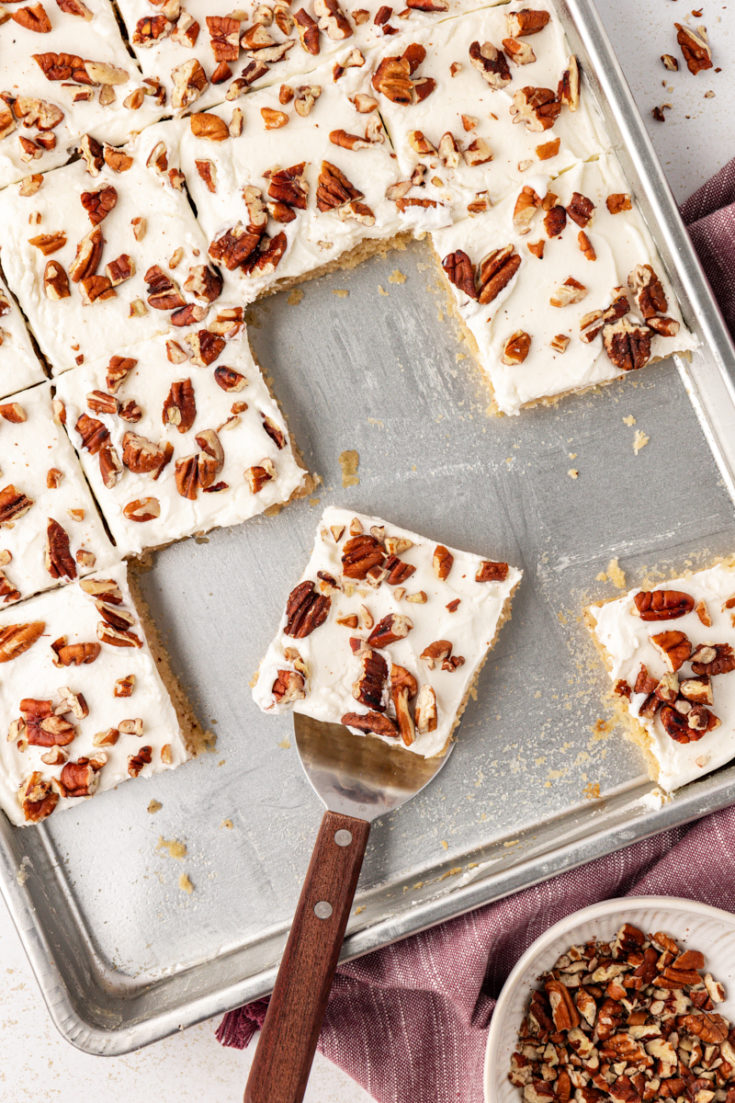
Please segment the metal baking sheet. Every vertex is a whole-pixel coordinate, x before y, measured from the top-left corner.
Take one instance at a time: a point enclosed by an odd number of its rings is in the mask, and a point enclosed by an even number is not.
[[[634,585],[646,572],[702,565],[735,547],[735,355],[598,17],[587,0],[569,0],[562,6],[572,43],[607,115],[608,125],[701,348],[688,363],[663,363],[601,390],[512,418],[490,419],[487,391],[448,317],[428,248],[422,244],[304,286],[304,297],[280,295],[253,310],[252,342],[274,383],[309,466],[325,480],[312,502],[161,552],[141,583],[173,660],[202,719],[217,732],[216,750],[166,777],[121,788],[34,830],[13,830],[0,816],[0,881],[54,1020],[68,1040],[90,1053],[122,1053],[269,991],[322,811],[298,766],[288,718],[264,718],[251,703],[248,684],[310,547],[321,505],[331,501],[378,514],[440,540],[522,565],[526,574],[507,624],[463,720],[456,749],[436,782],[405,808],[375,825],[343,956],[361,954],[649,834],[735,801],[735,764],[689,787],[659,809],[637,751],[606,723],[607,678],[579,617],[584,601],[615,593],[596,577],[615,556]],[[342,490],[338,454],[349,447],[360,452],[360,486]],[[185,841],[188,855],[178,862],[156,847],[160,837]],[[632,446],[636,429],[650,438],[638,455]],[[177,887],[183,871],[195,886],[191,895]],[[153,797],[163,805],[155,815],[146,810]]]

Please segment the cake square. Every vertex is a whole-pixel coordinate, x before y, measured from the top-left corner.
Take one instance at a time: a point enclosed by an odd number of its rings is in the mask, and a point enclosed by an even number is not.
[[[146,777],[182,763],[189,755],[176,712],[146,640],[144,628],[131,596],[124,565],[118,564],[100,576],[83,579],[61,591],[40,595],[18,607],[0,612],[0,706],[8,730],[0,741],[0,806],[13,823],[21,825],[40,822],[53,812],[72,806],[79,799],[108,790],[130,777]]]
[[[163,116],[157,82],[146,83],[123,42],[110,0],[58,0],[54,3],[11,4],[0,26],[0,44],[3,60],[3,96],[0,105],[0,187],[64,164],[83,135],[88,132],[115,145],[125,142],[136,132]],[[33,180],[23,186],[33,187]]]
[[[663,789],[670,792],[717,769],[735,757],[735,558],[669,581],[650,590],[636,589],[617,599],[588,606],[585,616],[614,683],[614,692],[628,735],[645,750],[651,775]]]
[[[268,4],[247,0],[235,9],[221,0],[187,0],[186,6],[168,4],[165,8],[148,0],[119,0],[119,7],[141,68],[148,78],[160,79],[167,93],[167,103],[174,112],[199,111],[224,102],[238,100],[245,92],[311,72],[346,46],[363,51],[406,27],[421,28],[451,14],[481,6],[478,0],[425,0],[396,11],[376,0],[369,0],[358,9],[349,9],[332,0],[308,0],[292,9],[284,0]]]
[[[294,452],[287,426],[252,357],[244,329],[226,343],[215,321],[213,330],[200,330],[187,341],[175,332],[169,337],[157,337],[109,361],[92,362],[65,374],[58,380],[57,395],[64,402],[67,428],[119,550],[129,555],[216,527],[232,525],[307,492],[311,483]]]
[[[78,460],[66,434],[55,417],[49,382],[12,396],[11,400],[0,403],[0,607],[66,583],[120,559],[106,534]]]
[[[220,276],[206,268],[206,243],[183,189],[183,178],[170,152],[171,124],[164,123],[148,128],[126,150],[85,142],[80,160],[43,175],[40,190],[28,197],[11,188],[0,193],[0,218],[4,227],[2,259],[6,278],[56,375],[88,359],[102,357],[174,327],[200,320],[221,289]]]
[[[506,414],[517,414],[523,406],[556,399],[568,392],[605,383],[674,352],[692,349],[697,342],[684,325],[675,297],[639,210],[631,199],[617,161],[611,155],[577,165],[550,182],[524,186],[488,212],[432,233],[433,246],[450,282],[457,309],[491,385],[498,410]]]
[[[252,696],[265,712],[282,712],[289,708],[326,722],[341,723],[356,732],[369,732],[427,758],[445,753],[479,672],[504,622],[509,619],[511,599],[522,575],[515,567],[441,545],[384,521],[330,506],[320,520],[313,552],[300,582],[290,593],[279,629],[263,660]]]
[[[5,284],[0,279],[0,399],[45,379],[45,375],[40,361],[35,353],[20,310],[10,295]]]
[[[486,209],[522,184],[552,178],[577,161],[602,153],[609,145],[601,118],[551,5],[542,0],[531,10],[516,3],[436,22],[416,33],[410,28],[384,42],[381,50],[370,55],[370,91],[375,95],[399,161],[403,191],[399,205],[405,220],[421,229],[440,226]]]
[[[398,211],[386,194],[397,178],[397,167],[374,100],[354,102],[363,63],[351,65],[336,81],[332,67],[324,66],[310,74],[306,85],[301,78],[249,94],[235,109],[227,105],[180,121],[182,167],[209,244],[209,258],[222,267],[227,285],[248,301],[309,274],[321,271],[370,239],[386,240],[399,229]]]

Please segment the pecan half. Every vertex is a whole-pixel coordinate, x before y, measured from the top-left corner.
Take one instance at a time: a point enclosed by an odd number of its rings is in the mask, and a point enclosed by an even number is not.
[[[651,330],[630,323],[624,316],[619,321],[603,326],[603,345],[607,356],[616,367],[624,371],[637,370],[643,367],[649,362],[651,354]]]
[[[514,245],[508,245],[490,253],[481,263],[479,267],[478,282],[480,288],[478,298],[480,303],[486,305],[493,301],[502,290],[512,281],[521,265],[521,257],[516,253]]]
[[[653,591],[641,591],[634,596],[635,610],[630,611],[645,621],[669,620],[678,618],[686,615],[694,609],[694,600],[689,594],[676,590],[657,589]]]
[[[544,987],[549,1001],[554,1025],[557,1031],[567,1031],[572,1030],[579,1025],[580,1016],[570,991],[561,980],[551,979],[546,982]]]
[[[476,300],[478,296],[475,284],[474,268],[468,255],[462,250],[457,250],[442,259],[442,266],[449,280],[471,299]]]
[[[53,301],[57,301],[70,296],[69,280],[63,266],[57,261],[48,261],[45,267],[43,279],[44,291],[47,297]]]
[[[46,569],[52,578],[63,578],[74,579],[77,575],[76,565],[70,551],[69,535],[55,519],[49,518],[48,522],[44,557]]]
[[[137,474],[151,474],[156,481],[163,470],[170,461],[173,454],[173,448],[170,443],[156,444],[143,436],[130,432],[126,432],[123,437],[123,448],[122,461],[125,467]]]
[[[295,638],[304,638],[308,636],[326,620],[331,604],[331,597],[317,592],[314,581],[304,580],[293,589],[286,602],[285,621],[283,631],[285,635]]]
[[[531,338],[529,334],[522,330],[518,330],[507,340],[504,346],[502,354],[502,359],[503,363],[509,366],[514,366],[524,362],[528,355],[531,345]]]
[[[548,11],[527,8],[523,8],[506,15],[506,22],[508,35],[515,38],[535,34],[541,31],[549,23],[550,15]]]
[[[418,684],[416,678],[403,667],[392,663],[390,673],[390,693],[402,742],[408,747],[415,741],[415,722],[410,709],[410,700],[415,697],[418,691]]]
[[[693,674],[713,676],[727,673],[735,670],[735,654],[731,645],[727,644],[705,644],[696,648],[691,656]]]
[[[665,314],[668,305],[666,295],[662,283],[650,264],[639,264],[631,272],[628,278],[628,285],[635,298],[643,318],[647,321],[656,315]]]
[[[342,550],[341,558],[343,574],[349,578],[363,580],[373,568],[382,567],[386,556],[384,548],[374,536],[367,534],[359,534],[346,541]]]
[[[358,660],[360,664],[360,674],[353,684],[352,689],[353,697],[360,703],[373,710],[384,712],[386,707],[384,693],[388,676],[388,667],[385,658],[377,651],[366,644],[362,644],[356,654]]]
[[[36,642],[45,630],[45,621],[34,621],[25,623],[8,625],[0,630],[0,663],[9,662],[20,656]]]
[[[70,761],[65,764],[61,772],[59,780],[66,796],[71,798],[88,797],[92,795],[98,787],[102,765],[99,760],[91,759],[87,757],[82,757],[75,761]]]
[[[218,142],[226,141],[229,137],[229,131],[226,122],[217,115],[207,112],[201,112],[190,115],[190,128],[193,135],[198,138]]]
[[[101,230],[95,226],[77,245],[75,257],[69,266],[69,276],[73,282],[78,283],[84,278],[94,275],[101,258],[104,239]]]

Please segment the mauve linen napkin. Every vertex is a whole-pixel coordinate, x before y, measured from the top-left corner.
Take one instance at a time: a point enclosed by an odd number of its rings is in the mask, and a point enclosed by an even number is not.
[[[334,983],[318,1048],[382,1103],[482,1103],[483,1062],[489,1020],[504,980],[522,952],[550,925],[581,907],[606,898],[628,895],[661,894],[688,897],[735,912],[735,879],[730,862],[735,850],[735,806],[644,841],[340,967]],[[735,332],[735,159],[683,204],[682,213],[731,331]],[[216,1035],[224,1045],[245,1047],[265,1017],[266,999],[226,1014]]]

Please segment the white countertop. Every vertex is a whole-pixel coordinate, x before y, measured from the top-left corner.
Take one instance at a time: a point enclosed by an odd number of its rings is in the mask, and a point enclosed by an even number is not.
[[[3,1042],[0,1063],[0,1103],[37,1103],[38,1099],[67,1103],[94,1098],[99,1103],[129,1103],[129,1099],[150,1099],[153,1084],[156,1098],[186,1103],[240,1101],[252,1054],[223,1049],[214,1041],[214,1022],[202,1024],[138,1052],[123,1057],[97,1058],[81,1053],[62,1040],[52,1026],[8,914],[0,904],[0,1036]],[[735,138],[729,150],[724,140],[732,130],[730,95],[735,91],[732,66],[735,53],[735,5],[728,6],[725,0],[704,0],[702,20],[708,28],[715,61],[722,73],[707,72],[692,78],[685,67],[675,74],[665,71],[659,59],[665,51],[678,57],[673,20],[683,22],[691,10],[683,0],[619,0],[598,2],[677,199],[682,200],[735,153]],[[369,1095],[318,1055],[306,1095],[306,1103],[371,1103]],[[653,105],[673,103],[664,124],[653,121],[650,114]],[[714,98],[704,98],[709,90],[716,92]],[[661,83],[674,87],[669,93]]]

